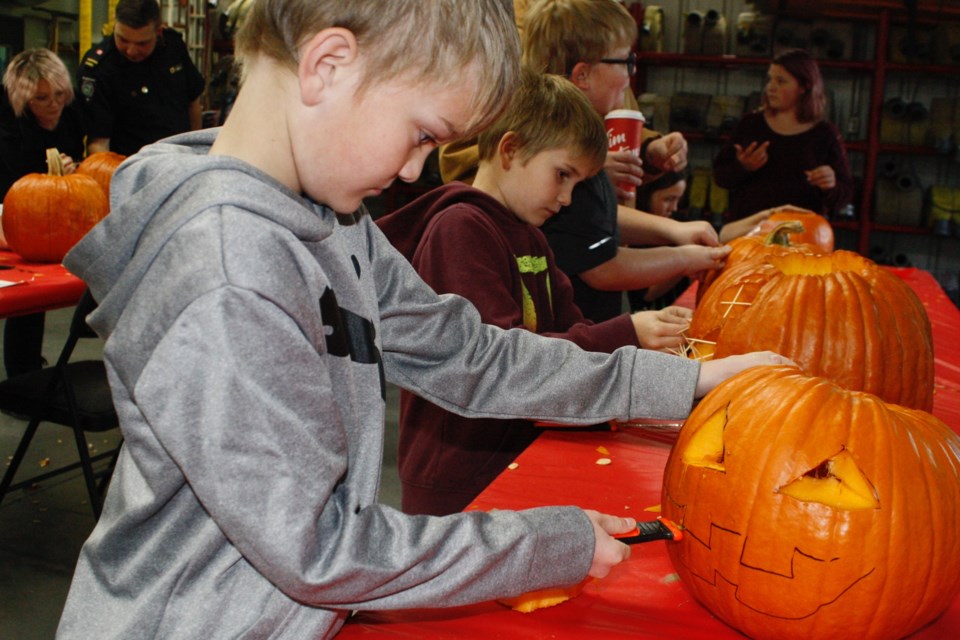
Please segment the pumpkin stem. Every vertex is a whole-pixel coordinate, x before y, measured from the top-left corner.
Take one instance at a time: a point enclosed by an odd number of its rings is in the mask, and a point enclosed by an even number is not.
[[[48,148],[46,151],[46,159],[49,175],[63,176],[63,162],[59,151],[55,148]]]
[[[786,246],[791,246],[789,235],[795,233],[801,233],[805,231],[805,228],[800,220],[790,220],[778,223],[764,239],[764,245],[769,246],[775,245]]]

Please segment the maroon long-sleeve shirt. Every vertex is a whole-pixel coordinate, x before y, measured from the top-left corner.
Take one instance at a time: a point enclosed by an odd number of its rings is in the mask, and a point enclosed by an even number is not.
[[[491,196],[456,181],[436,189],[376,222],[391,241],[411,262],[423,279],[439,293],[454,293],[471,300],[485,322],[501,327],[532,331],[547,336],[571,340],[586,350],[609,352],[626,345],[639,346],[630,317],[625,314],[596,325],[585,319],[573,301],[573,289],[567,276],[557,268],[547,240],[539,229],[524,223]],[[403,510],[411,513],[446,514],[461,510],[534,440],[539,430],[528,420],[464,419],[405,391],[401,393],[400,434],[398,466],[403,488]]]

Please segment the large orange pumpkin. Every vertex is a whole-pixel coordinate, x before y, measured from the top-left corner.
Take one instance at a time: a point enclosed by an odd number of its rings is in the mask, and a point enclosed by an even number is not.
[[[902,280],[871,261],[852,252],[840,251],[820,256],[795,253],[744,263],[721,275],[705,295],[695,311],[688,334],[694,339],[700,355],[720,357],[760,350],[773,350],[796,361],[807,374],[827,377],[850,389],[870,392],[889,402],[929,411],[933,402],[933,351],[930,324],[921,301]]]
[[[795,207],[783,207],[776,210],[754,230],[747,234],[763,236],[768,233],[780,223],[788,221],[799,221],[802,225],[802,230],[792,232],[791,241],[796,244],[808,244],[816,247],[822,252],[828,253],[834,250],[834,233],[831,225],[827,219],[812,211]]]
[[[49,174],[34,173],[22,177],[11,186],[4,199],[2,223],[4,235],[10,248],[26,260],[37,262],[60,262],[69,250],[100,220],[108,213],[109,205],[106,196],[96,181],[87,175],[77,174],[63,176],[59,152],[55,149],[47,149]]]
[[[688,418],[666,464],[661,513],[684,528],[682,540],[667,545],[672,562],[686,587],[710,612],[752,638],[797,639],[821,638],[900,639],[932,621],[949,606],[960,590],[960,438],[931,414],[888,404],[869,394],[847,391],[826,379],[803,376],[793,367],[757,367],[728,380],[709,394]]]
[[[701,300],[706,291],[721,273],[734,267],[740,263],[770,255],[781,255],[793,252],[816,254],[825,253],[814,245],[801,243],[792,239],[795,234],[802,234],[805,228],[801,222],[794,220],[788,220],[774,224],[765,234],[751,234],[733,239],[729,243],[731,250],[726,259],[723,269],[706,272],[697,290],[697,301]]]
[[[92,153],[80,163],[77,168],[77,172],[91,177],[95,179],[109,199],[109,188],[113,173],[117,168],[126,158],[126,156],[113,152],[108,151]]]

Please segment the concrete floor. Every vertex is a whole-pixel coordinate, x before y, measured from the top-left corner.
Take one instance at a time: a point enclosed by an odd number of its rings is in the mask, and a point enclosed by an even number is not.
[[[95,524],[81,473],[77,470],[48,480],[37,486],[10,493],[0,505],[0,640],[48,640],[53,638],[80,548]],[[77,461],[76,448],[70,431],[56,425],[42,424],[15,481],[40,473],[41,464],[46,463],[45,471]],[[398,391],[391,387],[388,391],[387,437],[381,495],[381,502],[399,508],[400,491],[396,468],[396,448]],[[44,354],[51,362],[57,357],[68,329],[72,308],[47,313]],[[8,464],[27,423],[0,413],[0,456]],[[116,443],[118,433],[90,434],[88,441],[92,449],[108,450]],[[98,340],[83,340],[74,353],[75,359],[96,358],[101,354]],[[2,362],[2,341],[0,341],[0,362]]]

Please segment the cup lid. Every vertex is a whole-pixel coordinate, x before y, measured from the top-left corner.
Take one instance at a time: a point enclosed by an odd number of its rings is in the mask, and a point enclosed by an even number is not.
[[[645,118],[640,111],[628,109],[616,109],[606,113],[605,119],[618,118],[622,118],[635,119],[645,123]]]

